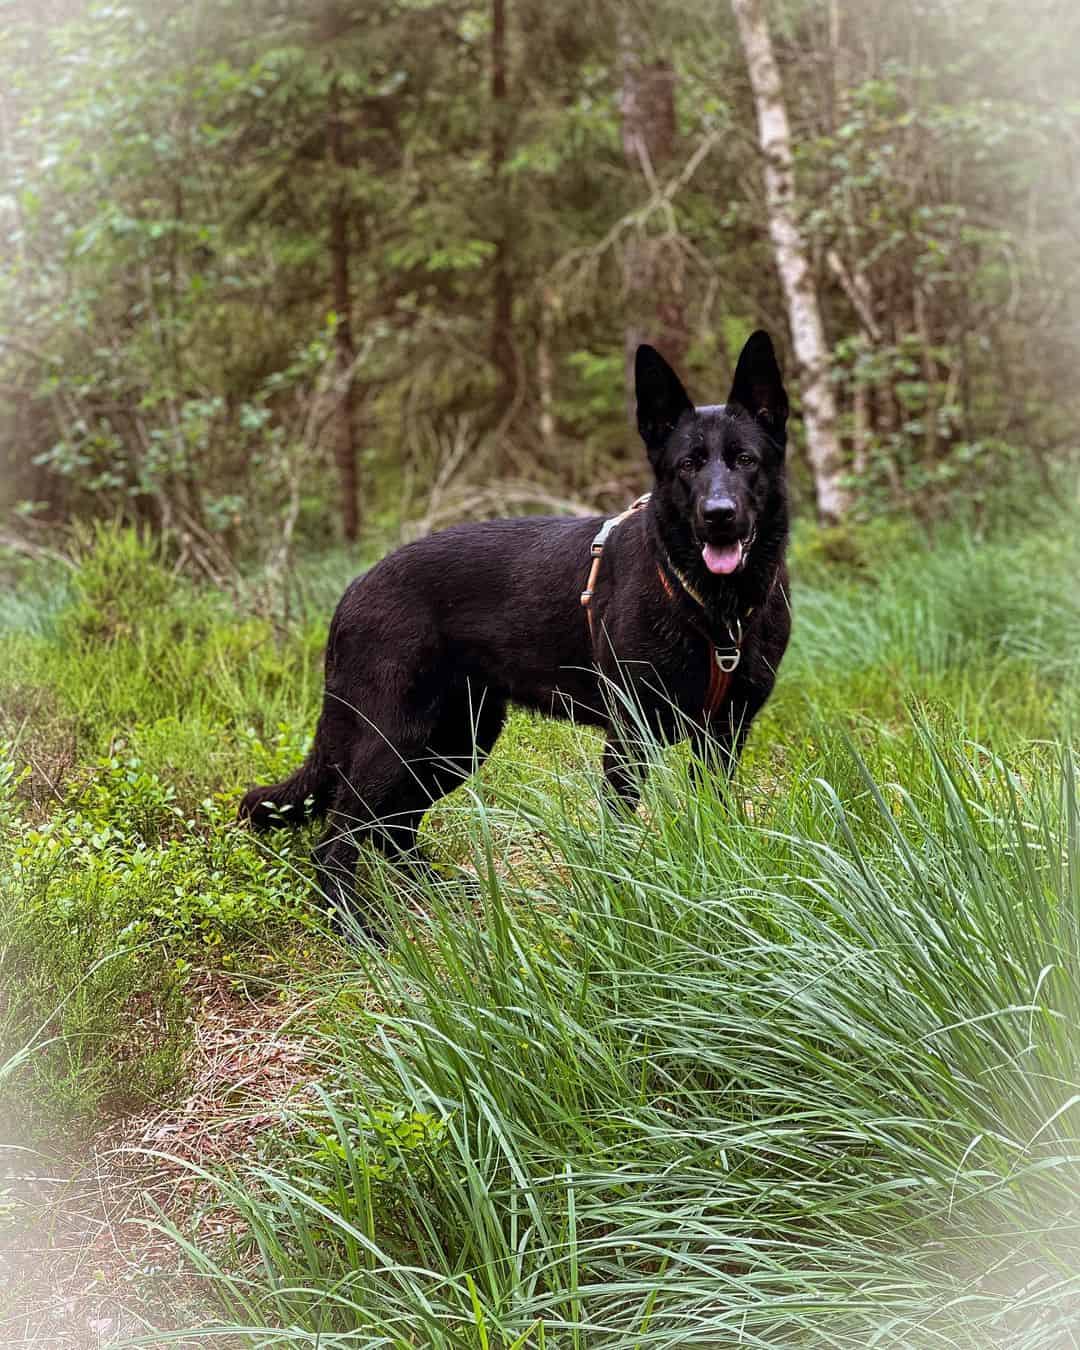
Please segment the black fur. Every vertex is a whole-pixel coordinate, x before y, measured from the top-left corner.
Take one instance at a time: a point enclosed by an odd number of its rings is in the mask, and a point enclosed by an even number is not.
[[[249,790],[239,813],[258,829],[331,813],[331,829],[315,851],[322,881],[335,904],[350,905],[359,843],[368,839],[401,859],[415,861],[416,835],[424,811],[485,759],[501,731],[509,702],[604,727],[608,735],[603,769],[617,796],[632,804],[640,786],[627,749],[629,733],[596,671],[629,690],[652,730],[664,740],[693,735],[697,748],[733,765],[750,724],[770,694],[791,629],[784,558],[788,529],[784,458],[788,405],[770,339],[757,331],[742,350],[727,405],[694,408],[675,373],[652,347],[639,347],[636,364],[638,423],[656,479],[650,503],[614,529],[606,544],[594,598],[595,641],[579,599],[590,566],[590,544],[603,520],[530,517],[461,525],[398,549],[349,586],[334,615],[328,639],[324,703],[312,751],[299,771],[283,783]],[[706,634],[725,647],[738,619],[743,627],[742,655],[723,706],[715,717],[703,718],[712,655]],[[741,539],[747,545],[736,573],[716,576],[705,565],[702,546],[729,547]]]

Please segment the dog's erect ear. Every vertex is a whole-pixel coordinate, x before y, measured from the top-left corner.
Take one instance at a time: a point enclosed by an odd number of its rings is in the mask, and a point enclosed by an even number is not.
[[[758,420],[782,447],[786,440],[786,422],[789,410],[788,401],[771,339],[765,331],[758,330],[751,335],[744,346],[738,361],[728,402],[738,404]]]
[[[643,344],[638,347],[635,362],[635,379],[638,428],[647,449],[651,454],[662,449],[668,437],[684,413],[693,410],[693,406],[678,377],[661,355],[651,346]]]

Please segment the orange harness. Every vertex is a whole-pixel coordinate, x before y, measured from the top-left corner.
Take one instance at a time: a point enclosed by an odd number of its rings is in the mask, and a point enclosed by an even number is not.
[[[736,619],[734,635],[729,629],[730,646],[726,649],[717,646],[708,633],[694,625],[708,643],[710,656],[709,665],[709,680],[703,707],[704,716],[710,717],[717,713],[729,692],[734,673],[741,659],[742,629],[741,619]],[[595,622],[591,605],[600,568],[604,546],[612,530],[624,520],[644,507],[652,494],[643,494],[624,512],[607,520],[594,538],[591,547],[591,563],[585,588],[581,594],[580,603],[585,609],[591,643],[595,649]],[[663,566],[657,561],[657,573],[668,599],[675,600],[675,591]],[[703,602],[672,565],[672,570],[689,596],[703,609]],[[751,607],[743,617],[748,617],[753,612]]]
[[[623,512],[617,516],[606,520],[592,541],[590,552],[592,560],[585,587],[580,598],[580,604],[585,607],[591,638],[593,635],[593,614],[590,606],[599,572],[604,546],[612,530],[625,519],[646,506],[651,496],[649,492],[639,497]]]

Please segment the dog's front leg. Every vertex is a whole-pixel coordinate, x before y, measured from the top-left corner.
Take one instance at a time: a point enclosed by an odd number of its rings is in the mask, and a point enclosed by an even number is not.
[[[689,736],[691,755],[690,769],[693,780],[697,782],[702,775],[717,774],[726,782],[733,776],[741,749],[741,741],[734,737],[729,727],[714,721],[705,727],[695,726]]]
[[[633,812],[641,795],[641,768],[633,763],[628,753],[626,739],[619,729],[613,727],[609,729],[603,757],[603,770],[605,778],[616,802]]]
[[[695,763],[707,771],[721,774],[726,781],[731,779],[737,767],[751,723],[767,699],[770,690],[739,681],[723,708],[703,725],[695,726],[690,735],[691,748]]]

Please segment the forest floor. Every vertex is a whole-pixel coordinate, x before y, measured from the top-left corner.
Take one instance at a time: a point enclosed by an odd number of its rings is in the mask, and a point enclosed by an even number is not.
[[[7,1200],[16,1216],[0,1259],[5,1294],[0,1302],[0,1345],[50,1347],[54,1350],[94,1350],[158,1332],[171,1332],[168,1344],[199,1346],[202,1338],[174,1338],[185,1325],[198,1325],[206,1315],[206,1298],[171,1239],[156,1229],[160,1213],[188,1222],[198,1208],[200,1179],[188,1169],[257,1157],[259,1136],[276,1122],[280,1103],[303,1092],[312,1075],[304,1038],[281,1030],[291,1010],[277,994],[261,1000],[238,988],[230,976],[201,971],[189,980],[191,1043],[178,1079],[176,1098],[104,1121],[87,1137],[44,1146],[10,1159]]]
[[[290,624],[237,611],[230,599],[175,578],[153,548],[130,533],[105,531],[74,567],[20,567],[0,610],[0,1345],[97,1349],[144,1337],[142,1344],[275,1344],[273,1328],[299,1327],[290,1343],[365,1344],[365,1327],[395,1327],[395,1344],[552,1345],[627,1335],[632,1325],[662,1344],[680,1317],[724,1340],[738,1311],[739,1261],[697,1257],[676,1288],[661,1277],[679,1263],[698,1183],[661,1200],[659,1173],[624,1215],[617,1182],[584,1177],[620,1138],[624,1169],[670,1154],[671,1176],[759,1146],[711,1138],[717,1084],[762,1076],[756,1094],[793,1102],[816,1074],[831,1102],[862,1080],[817,1047],[868,1007],[811,1009],[833,1031],[793,1026],[751,1067],[714,1039],[725,1018],[747,1017],[778,975],[761,948],[760,986],[752,983],[754,942],[785,951],[784,966],[886,960],[894,914],[922,941],[963,887],[986,930],[953,932],[948,979],[971,1005],[935,1008],[906,963],[866,973],[917,1020],[997,1018],[994,1000],[1035,1008],[1032,983],[1058,991],[1043,969],[1077,960],[1062,948],[1080,871],[1062,765],[1079,707],[1080,606],[1073,586],[1080,554],[1066,522],[1021,541],[967,539],[957,530],[934,546],[895,526],[798,538],[794,552],[795,639],[774,699],[753,731],[734,812],[716,798],[688,800],[681,752],[662,757],[637,825],[596,824],[597,739],[589,732],[517,713],[478,782],[441,803],[424,825],[436,864],[465,865],[484,890],[462,908],[462,894],[404,896],[390,870],[373,860],[370,884],[397,919],[389,953],[359,952],[330,933],[312,889],[306,832],[263,843],[233,823],[238,792],[287,773],[303,754],[319,701],[320,648],[344,565],[323,563]],[[884,1125],[865,1136],[882,1170],[857,1184],[892,1195],[896,1176],[966,1177],[964,1153],[992,1115],[1003,1138],[1009,1109],[983,1101],[970,1122],[929,1063],[911,1066],[910,1098],[958,1123],[958,1147],[900,1163],[924,1124],[882,1144]],[[1032,889],[1046,951],[1014,932],[1010,799],[1044,857],[1066,848]],[[919,1249],[920,1282],[895,1294],[901,1324],[942,1315],[972,1258],[973,1229],[957,1239],[958,1265],[945,1269]],[[682,1213],[683,1244],[636,1264],[602,1235]],[[697,897],[740,895],[739,961],[706,987],[691,977],[732,949],[727,915]],[[1066,1096],[1032,1102],[1010,1135],[1049,1138],[1070,1118]],[[845,1261],[875,1247],[872,1218],[821,1220]],[[535,1170],[527,1229],[488,1152],[494,1131],[514,1177]],[[1013,1308],[1032,1299],[1028,1282],[979,1295],[1011,1336]],[[1058,1043],[1041,1071],[1080,1088],[1072,1042]],[[1053,1284],[1051,1338],[1076,1306],[1076,1281]],[[782,1279],[763,1294],[747,1273],[747,1297],[784,1325]],[[862,918],[824,919],[821,907],[864,887]],[[986,936],[1017,943],[983,989]],[[674,1068],[689,1052],[667,1043],[688,1036],[694,1061],[715,1063],[701,1080]],[[656,970],[683,1001],[673,1012],[656,1001]],[[879,1026],[846,1029],[854,1046],[893,1033]],[[822,1201],[799,1200],[790,1216],[792,1235]],[[1062,1188],[1080,1197],[1076,1162],[1060,1163]],[[486,1087],[472,1083],[504,1050],[509,1058]],[[714,1247],[744,1240],[711,1218]],[[829,1316],[857,1321],[839,1286]],[[527,1276],[532,1231],[548,1256]],[[778,1106],[747,1128],[781,1131]],[[804,997],[769,995],[769,1007],[802,1008]],[[816,1106],[799,1106],[816,1149]],[[643,1036],[646,1062],[619,1057]],[[1069,1021],[1073,995],[1062,994],[1054,1016]],[[351,1287],[349,1270],[367,1270],[365,1293]],[[852,1097],[849,1129],[869,1107]],[[806,1048],[789,1082],[791,1045]]]

